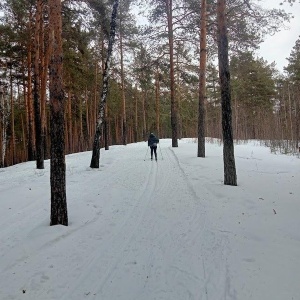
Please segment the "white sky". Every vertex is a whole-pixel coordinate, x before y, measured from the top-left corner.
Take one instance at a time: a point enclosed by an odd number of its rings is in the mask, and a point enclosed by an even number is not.
[[[288,25],[289,29],[283,30],[272,36],[265,38],[265,42],[261,44],[260,49],[257,54],[265,59],[270,63],[276,62],[277,69],[283,73],[283,67],[287,65],[287,60],[296,41],[300,35],[300,24],[299,20],[300,16],[300,4],[298,1],[292,6],[285,2],[283,6],[279,4],[285,0],[258,0],[263,7],[270,8],[280,8],[292,13],[294,17]],[[143,17],[138,17],[141,19]]]
[[[300,4],[298,1],[292,6],[286,3],[283,5],[278,5],[284,0],[262,0],[261,5],[267,8],[281,8],[288,12],[293,13],[294,17],[288,25],[290,29],[281,31],[276,34],[265,39],[265,42],[261,44],[258,54],[268,61],[269,63],[276,62],[276,65],[279,71],[283,72],[283,67],[288,65],[288,61],[285,59],[289,57],[297,39],[299,39],[300,33],[300,20],[299,22],[300,14]]]
[[[158,162],[150,161],[150,155],[145,142],[120,146],[111,146],[109,151],[101,150],[100,169],[89,169],[91,151],[66,156],[67,195],[69,218],[69,226],[49,226],[50,204],[49,160],[45,161],[45,170],[37,170],[34,162],[27,162],[0,170],[0,299],[45,300],[167,300],[206,299],[269,300],[300,299],[300,217],[300,159],[292,156],[270,154],[270,150],[254,141],[235,146],[238,186],[232,187],[223,185],[223,169],[222,148],[218,143],[206,144],[206,158],[196,158],[197,145],[193,139],[180,139],[178,148],[172,148],[170,139],[160,140],[158,152]]]
[[[283,72],[283,67],[288,65],[288,61],[286,60],[290,55],[291,51],[300,35],[300,24],[299,20],[300,16],[300,4],[298,1],[291,6],[287,2],[282,5],[279,4],[285,0],[256,0],[260,5],[266,8],[276,8],[283,9],[287,12],[292,14],[295,17],[291,19],[290,23],[286,23],[287,29],[283,29],[279,32],[272,36],[265,37],[265,41],[260,45],[260,48],[257,52],[258,56],[262,57],[270,63],[276,62],[276,68],[281,72]],[[140,21],[142,22],[146,19],[139,17]]]

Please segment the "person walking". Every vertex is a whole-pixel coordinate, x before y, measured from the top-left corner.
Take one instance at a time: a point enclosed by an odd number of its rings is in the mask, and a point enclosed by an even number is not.
[[[150,133],[150,135],[148,139],[148,146],[150,147],[151,151],[151,160],[153,160],[153,152],[154,154],[156,162],[157,160],[157,144],[159,143],[159,139],[152,133]]]

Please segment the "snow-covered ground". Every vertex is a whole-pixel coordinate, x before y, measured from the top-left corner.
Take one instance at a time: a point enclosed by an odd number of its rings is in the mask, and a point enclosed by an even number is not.
[[[196,158],[197,144],[191,139],[180,140],[178,148],[171,148],[171,140],[162,140],[158,149],[159,162],[150,161],[149,150],[145,162],[146,142],[123,146],[112,146],[108,152],[101,149],[101,168],[96,170],[89,168],[91,152],[68,155],[66,161],[69,226],[49,226],[50,212],[49,160],[45,162],[45,170],[35,170],[35,162],[24,163],[0,170],[0,299],[49,300],[82,300],[86,299],[109,300],[121,299],[126,300],[185,300],[189,299],[218,300],[230,299],[245,300],[300,300],[300,159],[296,157],[270,154],[270,150],[253,142],[235,147],[238,187],[223,185],[223,170],[222,147],[216,143],[206,145],[206,158]]]

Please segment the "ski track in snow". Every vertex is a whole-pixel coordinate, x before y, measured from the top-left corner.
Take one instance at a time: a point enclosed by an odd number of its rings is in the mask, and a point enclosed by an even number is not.
[[[221,178],[212,178],[206,165],[213,156],[206,158],[202,163],[200,175],[192,178],[188,173],[197,166],[188,166],[188,158],[182,166],[179,159],[180,149],[170,147],[168,142],[163,141],[158,152],[158,162],[143,159],[146,153],[141,153],[142,147],[135,144],[113,147],[107,152],[101,149],[100,169],[89,169],[90,156],[68,155],[67,160],[67,195],[69,218],[69,226],[49,226],[50,204],[49,161],[45,163],[45,170],[39,171],[34,170],[35,165],[31,163],[21,166],[13,166],[10,171],[15,172],[21,169],[20,174],[16,177],[7,174],[5,188],[1,189],[1,196],[7,197],[10,188],[14,188],[16,198],[4,202],[0,222],[1,233],[0,240],[0,258],[5,257],[0,270],[0,283],[5,282],[5,291],[0,290],[0,300],[20,299],[29,300],[79,300],[86,299],[109,300],[188,300],[240,300],[232,282],[238,276],[231,266],[234,257],[231,232],[220,227],[220,221],[214,219],[218,216],[213,207],[221,204],[225,209],[230,196],[226,194],[227,187],[221,186]],[[243,195],[243,187],[235,187],[235,193]],[[249,295],[248,299],[253,299],[246,286],[243,295]],[[252,258],[245,258],[245,262],[251,263]],[[207,203],[212,199],[220,199],[213,203]],[[251,209],[252,204],[249,200],[246,204]],[[8,182],[12,178],[18,182]],[[221,168],[217,163],[215,168]]]
[[[37,248],[19,250],[19,241],[15,241],[15,247],[8,246],[10,253],[7,264],[3,270],[6,277],[8,271],[13,278],[19,275],[18,266],[25,264],[29,266],[27,272],[30,273],[29,282],[23,284],[31,293],[22,295],[24,299],[34,296],[33,299],[82,299],[87,296],[97,299],[152,299],[154,290],[155,299],[210,299],[210,292],[223,284],[225,295],[228,288],[225,282],[221,282],[226,270],[224,255],[225,247],[224,240],[216,240],[212,231],[206,231],[205,207],[201,205],[201,197],[197,196],[187,179],[172,148],[168,147],[161,149],[158,162],[138,159],[140,149],[130,145],[122,153],[122,157],[114,159],[111,164],[120,164],[116,169],[110,167],[110,163],[101,165],[100,170],[87,171],[80,180],[89,183],[92,179],[96,184],[86,186],[94,189],[94,194],[100,201],[85,198],[85,190],[78,190],[72,175],[76,173],[76,168],[67,168],[67,194],[70,215],[73,195],[80,194],[90,211],[91,218],[75,224],[70,216],[70,228],[61,228],[62,234],[51,237],[51,228],[48,229],[49,237]],[[22,226],[45,211],[45,200],[41,204],[30,202],[16,213],[22,213]],[[60,269],[59,264],[50,261],[48,266],[42,265],[43,253],[50,250],[58,253],[54,257],[68,260],[70,265],[68,270]],[[40,181],[32,182],[21,176],[19,182],[21,186],[31,185],[31,192]],[[86,253],[84,260],[79,261],[76,252],[68,251],[69,245],[76,245],[78,253]],[[46,280],[52,280],[55,289],[45,292],[42,287]],[[110,199],[101,199],[102,188],[111,190],[112,204]],[[28,239],[40,235],[38,226],[27,233]],[[90,225],[99,224],[99,233],[89,231]],[[218,251],[221,261],[215,261],[215,254],[210,257],[210,251]],[[97,246],[89,247],[89,240],[97,239]],[[12,224],[16,231],[20,230],[20,223]],[[114,191],[121,188],[124,193],[116,195]],[[136,174],[135,181],[126,174]],[[61,258],[59,256],[59,249],[65,249]],[[190,265],[190,256],[194,256],[194,264]],[[4,219],[1,225],[7,224],[9,219]],[[44,180],[44,185],[49,185],[48,180]],[[223,295],[219,295],[217,299],[224,299]],[[194,288],[190,289],[192,280]],[[124,170],[118,173],[113,170]],[[11,233],[11,227],[6,234]],[[12,258],[18,256],[17,261]],[[56,278],[52,274],[55,270]],[[207,245],[207,240],[212,241]],[[12,295],[10,299],[16,299]],[[200,242],[206,240],[205,244]]]
[[[192,213],[186,208],[193,208],[199,201],[195,193],[188,184],[182,171],[178,172],[178,161],[169,148],[164,153],[165,159],[158,162],[150,161],[143,162],[134,160],[129,157],[122,158],[118,163],[123,164],[122,169],[131,174],[142,168],[148,172],[146,180],[142,183],[133,200],[135,204],[120,225],[116,225],[109,242],[103,247],[99,246],[90,257],[89,261],[84,263],[86,272],[83,272],[70,288],[70,292],[63,299],[77,298],[84,289],[86,295],[92,295],[101,299],[123,299],[127,292],[126,299],[148,299],[146,295],[151,295],[150,290],[155,290],[156,299],[168,299],[177,297],[181,299],[194,299],[194,293],[201,295],[202,289],[196,286],[201,285],[202,267],[203,259],[199,256],[199,269],[194,268],[184,262],[184,256],[189,255],[199,255],[193,252],[193,245],[189,245],[189,241],[197,239],[203,230],[199,225],[205,224],[205,216],[200,207]],[[126,182],[123,177],[119,179],[120,174],[115,174],[111,177],[116,182],[128,183],[127,189],[132,189],[136,187],[134,181]],[[196,291],[190,291],[188,287],[191,280],[195,282]],[[89,274],[97,273],[97,269],[99,274],[98,280],[91,280]],[[174,183],[174,171],[180,176]],[[161,286],[156,286],[157,281],[161,282]],[[188,222],[188,227],[181,222]],[[173,274],[170,279],[168,274]],[[128,292],[128,286],[132,287]],[[173,174],[170,178],[171,171]]]

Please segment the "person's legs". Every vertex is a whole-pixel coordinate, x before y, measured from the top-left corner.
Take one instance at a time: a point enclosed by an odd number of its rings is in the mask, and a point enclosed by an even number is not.
[[[154,148],[152,147],[150,147],[151,151],[151,161],[153,158],[153,154]]]

